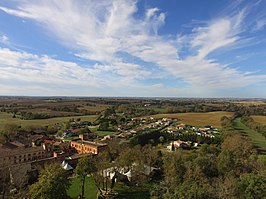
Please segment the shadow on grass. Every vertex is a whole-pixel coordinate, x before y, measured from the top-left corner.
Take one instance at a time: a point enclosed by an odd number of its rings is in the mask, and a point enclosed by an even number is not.
[[[143,192],[145,191],[133,191],[129,192],[128,191],[124,192],[119,192],[118,197],[117,195],[116,199],[126,199],[124,198],[129,199],[149,199],[150,197],[149,192],[147,191]]]
[[[117,183],[115,187],[115,191],[117,191],[118,195],[117,194],[116,199],[149,199],[150,197],[148,186],[143,186],[142,188],[133,186],[131,187],[125,186],[121,183]]]

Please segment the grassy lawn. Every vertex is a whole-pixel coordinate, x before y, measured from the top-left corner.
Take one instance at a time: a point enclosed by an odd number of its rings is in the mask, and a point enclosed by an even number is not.
[[[167,114],[160,114],[154,115],[151,117],[158,118],[171,118],[175,119],[177,118],[181,120],[181,122],[182,122],[186,124],[198,126],[211,125],[217,128],[220,128],[221,126],[221,122],[220,124],[221,117],[226,116],[230,117],[234,114],[230,112],[208,112],[206,113],[185,113]]]
[[[99,136],[103,136],[115,134],[117,132],[111,131],[100,131],[96,130],[98,129],[98,125],[97,127],[90,127],[90,130],[95,133],[99,135]]]
[[[254,120],[254,121],[259,123],[262,124],[266,125],[266,116],[251,116]]]
[[[97,116],[96,115],[80,116],[63,117],[59,117],[46,119],[26,120],[22,120],[18,118],[12,118],[12,114],[4,113],[0,113],[0,128],[1,128],[6,124],[14,124],[19,125],[23,127],[28,126],[44,126],[53,125],[59,123],[67,122],[69,119],[74,118],[79,118],[83,121],[91,121],[91,122],[95,120]]]
[[[74,136],[72,137],[67,137],[62,139],[65,141],[70,141],[76,139],[80,138],[78,137],[80,136]]]
[[[238,118],[234,120],[234,125],[235,129],[239,130],[239,131],[245,135],[246,135],[251,138],[251,139],[255,146],[263,149],[266,149],[266,141],[265,137],[264,137],[259,133],[255,131],[250,129],[241,122],[241,118]]]
[[[97,131],[97,134],[100,136],[112,135],[113,134],[117,132],[105,131]]]
[[[117,182],[115,185],[114,190],[119,194],[115,197],[118,199],[126,199],[124,198],[131,199],[148,199],[150,198],[148,189],[150,185],[144,185],[142,189],[139,187],[128,187],[123,185],[123,183]],[[98,190],[94,183],[92,178],[91,177],[87,177],[85,183],[85,192],[84,194],[86,199],[96,199]],[[78,196],[81,192],[81,182],[80,178],[75,178],[71,179],[71,185],[67,193],[72,198],[78,198]]]
[[[96,199],[97,197],[97,192],[98,192],[97,188],[94,183],[92,178],[91,177],[87,177],[85,181],[85,192],[84,194],[86,199]],[[80,178],[73,178],[71,181],[71,185],[68,191],[68,195],[72,198],[74,199],[78,198],[78,197],[81,192],[81,182]]]
[[[149,199],[150,197],[148,189],[147,189],[148,187],[144,185],[142,190],[138,187],[127,187],[123,185],[124,184],[117,182],[114,188],[114,190],[118,192],[117,199]]]

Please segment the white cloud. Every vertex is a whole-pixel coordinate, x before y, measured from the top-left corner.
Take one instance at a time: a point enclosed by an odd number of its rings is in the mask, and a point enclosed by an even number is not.
[[[178,41],[158,35],[159,28],[164,25],[166,15],[157,8],[146,9],[144,18],[136,18],[137,4],[134,0],[125,1],[121,0],[105,0],[101,1],[95,0],[88,1],[82,0],[78,1],[66,0],[62,1],[50,0],[33,0],[19,2],[16,8],[0,7],[0,10],[12,15],[36,21],[45,29],[50,31],[52,35],[56,35],[58,41],[75,51],[75,55],[85,59],[98,61],[100,64],[84,68],[75,63],[59,61],[46,56],[37,56],[32,54],[12,52],[2,49],[2,58],[5,66],[0,75],[7,78],[19,78],[27,81],[26,74],[32,74],[28,81],[45,82],[53,82],[63,84],[87,85],[92,86],[100,85],[100,87],[108,86],[119,87],[123,81],[128,85],[137,84],[138,79],[147,79],[158,75],[151,69],[131,61],[127,61],[119,52],[123,52],[129,55],[150,63],[157,67],[163,72],[181,79],[195,89],[204,88],[216,89],[230,87],[241,87],[260,82],[265,81],[265,75],[258,75],[223,66],[216,61],[208,58],[210,54],[224,48],[232,47],[245,40],[241,35],[244,30],[243,22],[246,16],[246,10],[244,9],[230,16],[223,16],[195,28],[191,34],[178,36]],[[180,52],[184,46],[195,53],[180,58]],[[14,75],[11,71],[12,67],[18,69]],[[16,56],[8,61],[7,56]],[[260,28],[265,25],[259,24]]]
[[[1,36],[0,37],[0,43],[7,44],[9,43],[9,38],[7,36],[3,35]]]
[[[45,55],[40,56],[24,52],[13,51],[7,48],[0,48],[0,84],[4,85],[4,82],[8,82],[7,85],[1,87],[0,95],[1,94],[11,93],[20,90],[19,93],[24,92],[30,94],[51,93],[48,95],[67,95],[82,93],[85,95],[104,95],[103,89],[109,89],[114,91],[126,89],[135,89],[136,86],[140,86],[135,81],[136,78],[143,78],[147,75],[150,75],[148,71],[144,70],[138,65],[122,63],[118,63],[115,65],[97,65],[89,67],[83,66],[83,67],[73,62],[69,62],[55,59]],[[89,90],[89,94],[85,92]],[[28,90],[24,88],[31,88]],[[36,89],[38,88],[44,88],[42,89]]]

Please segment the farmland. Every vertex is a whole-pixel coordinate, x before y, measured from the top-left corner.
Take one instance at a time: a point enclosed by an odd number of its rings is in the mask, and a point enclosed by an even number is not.
[[[68,98],[55,98],[51,99],[47,98],[19,98],[7,97],[5,98],[0,98],[0,111],[14,114],[18,117],[26,119],[43,119],[45,118],[40,118],[40,114],[41,116],[46,118],[61,117],[65,117],[87,115],[96,115],[100,113],[110,106],[103,101],[91,99],[90,100],[81,98],[83,99],[75,98],[76,99]]]
[[[60,117],[45,119],[26,120],[22,120],[18,118],[12,118],[12,114],[6,113],[0,113],[0,128],[7,124],[14,124],[18,125],[22,127],[29,126],[44,126],[53,125],[69,121],[69,119],[74,118],[80,118],[80,119],[85,121],[89,121],[93,122],[96,118],[98,116],[93,115],[85,116],[78,116],[64,117]]]
[[[157,118],[171,118],[175,119],[176,118],[182,120],[180,121],[186,124],[198,126],[211,125],[215,127],[220,128],[221,126],[220,121],[223,116],[231,117],[234,114],[231,112],[209,112],[205,113],[185,113],[167,114],[162,114],[152,115],[152,117]]]
[[[252,118],[253,118],[255,122],[257,122],[261,124],[265,124],[266,126],[266,116],[252,116]]]

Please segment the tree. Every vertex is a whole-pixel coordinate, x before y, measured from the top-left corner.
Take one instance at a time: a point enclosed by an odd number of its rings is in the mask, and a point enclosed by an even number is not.
[[[108,179],[109,177],[107,173],[107,169],[111,166],[110,161],[111,160],[110,153],[109,153],[106,151],[97,155],[96,160],[97,168],[97,172],[94,173],[93,176],[96,183],[96,186],[99,187],[100,187],[102,183],[102,189],[105,190],[106,194],[108,191]]]
[[[224,198],[231,199],[237,199],[238,197],[237,198],[235,191],[236,193],[236,178],[235,178],[232,176],[225,176],[227,177],[222,177],[216,178],[214,182],[215,198],[222,199],[226,199]]]
[[[3,137],[6,143],[7,142],[13,141],[19,128],[19,126],[14,124],[6,124],[3,128],[1,133],[1,137]]]
[[[166,193],[169,194],[173,193],[176,188],[180,186],[183,182],[186,171],[186,168],[184,164],[184,161],[181,155],[177,154],[166,154],[163,159],[163,163],[164,179],[166,189]]]
[[[41,171],[40,176],[38,181],[30,187],[30,191],[29,193],[31,198],[34,199],[53,199],[55,198],[60,199],[64,199],[68,198],[67,194],[67,190],[70,184],[68,179],[69,173],[63,169],[60,165],[54,164],[49,164],[51,165],[46,165]]]
[[[219,155],[217,160],[218,162],[218,169],[220,173],[225,175],[226,174],[230,174],[230,176],[235,169],[236,167],[236,159],[233,153],[234,152],[232,152],[228,150],[224,150],[226,151],[222,151]]]
[[[70,129],[71,125],[71,122],[69,121],[64,124],[64,129],[67,129],[65,130]]]
[[[81,178],[82,182],[82,187],[81,198],[84,198],[84,189],[86,176],[90,174],[96,170],[96,166],[92,155],[88,155],[79,159],[77,166],[74,172]]]
[[[104,121],[102,122],[101,122],[99,126],[99,130],[101,130],[105,131],[109,130],[109,122],[108,121]]]
[[[7,192],[9,191],[11,183],[10,176],[10,168],[7,166],[5,166],[0,169],[0,192],[2,196],[3,199],[4,199]]]
[[[250,174],[242,174],[238,183],[238,192],[240,196],[242,196],[241,198],[253,199],[262,198],[266,198],[266,191],[265,193],[266,187],[266,178],[265,176],[261,176],[253,173],[248,173]]]

